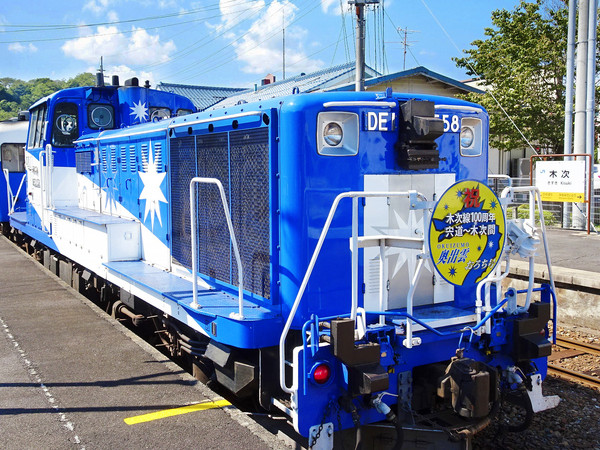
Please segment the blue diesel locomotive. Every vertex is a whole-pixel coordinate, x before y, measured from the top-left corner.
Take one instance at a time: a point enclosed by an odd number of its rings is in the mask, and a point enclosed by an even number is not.
[[[390,419],[398,428],[418,425],[420,418],[458,438],[468,438],[492,421],[502,400],[512,400],[526,409],[526,423],[534,412],[554,407],[559,398],[542,396],[541,389],[551,348],[548,328],[554,296],[552,283],[519,292],[501,287],[514,253],[532,260],[544,231],[543,222],[536,225],[534,210],[540,203],[535,188],[507,188],[500,199],[487,187],[488,115],[482,107],[458,99],[411,94],[360,92],[297,94],[197,113],[186,98],[140,86],[135,79],[120,85],[67,89],[32,105],[25,164],[27,175],[27,203],[25,211],[11,211],[10,224],[14,233],[42,247],[44,263],[81,291],[94,291],[114,314],[138,324],[153,324],[164,347],[190,360],[198,377],[217,381],[239,397],[254,397],[266,409],[283,411],[310,446],[330,446],[333,432]],[[516,191],[531,198],[529,220],[506,219],[505,212]]]

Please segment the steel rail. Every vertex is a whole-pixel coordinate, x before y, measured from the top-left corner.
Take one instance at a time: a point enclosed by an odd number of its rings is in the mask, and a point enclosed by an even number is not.
[[[586,374],[568,369],[552,364],[548,364],[548,374],[571,381],[579,382],[591,387],[596,388],[600,388],[600,378],[591,376]]]
[[[563,347],[582,351],[593,355],[600,356],[600,345],[589,344],[571,339],[563,337],[557,337],[556,341],[556,345]]]

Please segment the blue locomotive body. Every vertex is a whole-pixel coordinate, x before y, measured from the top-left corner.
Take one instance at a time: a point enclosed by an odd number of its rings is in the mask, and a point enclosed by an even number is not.
[[[33,105],[27,154],[28,210],[11,214],[11,225],[73,263],[73,274],[91,273],[108,283],[116,294],[118,307],[132,317],[152,317],[164,343],[172,352],[188,356],[205,376],[211,376],[239,396],[257,395],[264,408],[278,408],[290,416],[298,433],[316,442],[324,425],[343,429],[388,419],[401,423],[404,410],[441,414],[450,411],[462,421],[455,429],[472,435],[494,412],[501,393],[526,387],[525,403],[533,412],[554,406],[557,400],[540,396],[550,347],[547,326],[553,289],[548,286],[530,289],[519,304],[514,289],[503,293],[501,260],[506,260],[526,242],[539,243],[532,210],[529,229],[503,218],[512,190],[501,200],[487,192],[488,116],[481,106],[456,99],[391,93],[331,93],[294,95],[223,109],[180,115],[192,108],[185,99],[136,86],[64,90]]]

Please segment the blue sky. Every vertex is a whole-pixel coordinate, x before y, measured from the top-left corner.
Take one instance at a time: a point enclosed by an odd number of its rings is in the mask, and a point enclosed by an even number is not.
[[[247,87],[259,82],[268,73],[274,73],[279,81],[283,77],[282,32],[285,23],[285,53],[287,77],[354,60],[354,15],[346,0],[208,0],[196,1],[170,0],[71,0],[53,1],[31,0],[27,2],[3,1],[0,11],[0,77],[12,77],[27,80],[39,77],[66,79],[86,71],[95,72],[103,55],[106,75],[118,74],[122,79],[137,76],[143,80],[202,85]],[[455,46],[462,50],[468,48],[473,40],[483,38],[484,29],[491,25],[491,12],[498,8],[513,9],[519,0],[381,0],[382,6],[367,13],[367,64],[381,72],[392,73],[403,69],[403,35],[396,28],[408,28],[409,51],[406,56],[406,69],[421,65],[450,77],[465,80],[466,74],[455,66],[451,58],[461,55]]]

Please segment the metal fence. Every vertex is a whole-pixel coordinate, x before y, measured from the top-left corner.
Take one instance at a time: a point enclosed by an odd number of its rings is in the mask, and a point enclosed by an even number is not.
[[[569,229],[587,230],[587,205],[561,202],[543,202],[544,219],[546,226],[552,227],[563,228],[567,224]],[[525,186],[530,185],[530,178],[506,178],[489,178],[489,185],[494,191],[499,196],[504,188],[510,183],[514,186]],[[510,207],[508,213],[508,218],[526,217],[527,211],[527,196],[524,194],[515,194],[516,205]],[[591,232],[600,232],[600,190],[595,190],[593,199],[591,217]]]

